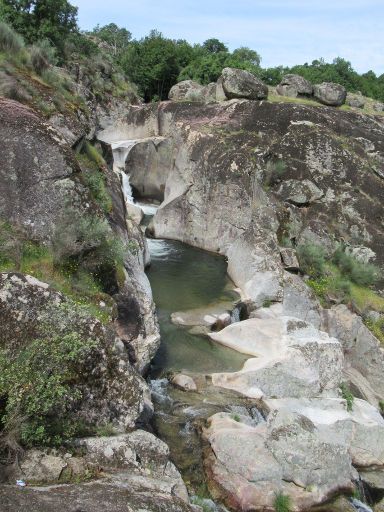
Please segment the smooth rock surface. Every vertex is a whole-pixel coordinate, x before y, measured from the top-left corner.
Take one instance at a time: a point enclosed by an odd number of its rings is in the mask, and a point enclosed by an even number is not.
[[[322,82],[324,83],[314,85],[314,96],[317,100],[326,105],[333,106],[340,106],[345,103],[347,95],[346,89],[342,85],[330,82]]]
[[[224,68],[222,72],[222,84],[225,94],[228,99],[239,98],[244,98],[252,100],[261,100],[267,98],[268,94],[268,89],[266,85],[248,71],[232,68]]]
[[[212,379],[213,384],[237,391],[251,398],[259,398],[263,396],[287,397],[316,396],[327,390],[331,390],[337,387],[341,380],[341,374],[343,363],[343,357],[340,343],[323,332],[319,331],[310,324],[292,317],[278,317],[276,318],[253,318],[229,326],[219,333],[209,333],[210,338],[231,348],[254,357],[247,360],[242,369],[235,373],[219,373],[213,374]]]

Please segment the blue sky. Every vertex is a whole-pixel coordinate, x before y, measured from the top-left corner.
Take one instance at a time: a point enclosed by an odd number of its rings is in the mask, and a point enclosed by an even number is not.
[[[102,25],[113,22],[130,30],[135,38],[141,38],[154,28],[160,30],[165,36],[178,39],[185,39],[192,43],[200,43],[211,37],[216,37],[226,43],[231,50],[241,46],[247,46],[257,51],[262,56],[262,66],[290,65],[304,63],[322,57],[329,61],[338,56],[348,59],[357,71],[364,72],[372,69],[379,74],[384,73],[384,0],[199,0],[70,0],[79,7],[79,25],[84,30],[92,29],[98,22]]]

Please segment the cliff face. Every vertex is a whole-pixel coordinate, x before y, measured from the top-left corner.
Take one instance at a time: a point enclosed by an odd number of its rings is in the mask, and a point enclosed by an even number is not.
[[[105,142],[132,138],[138,141],[126,160],[126,171],[140,196],[164,199],[149,229],[153,236],[178,240],[227,256],[229,274],[242,293],[250,318],[234,324],[210,336],[216,341],[251,356],[240,372],[212,375],[213,385],[235,390],[252,399],[263,400],[267,421],[254,425],[242,419],[236,420],[224,411],[210,418],[204,436],[209,444],[205,458],[205,468],[213,494],[234,509],[272,510],[274,493],[289,494],[297,510],[306,510],[350,488],[357,475],[355,468],[374,467],[381,457],[374,441],[384,435],[384,422],[376,408],[384,397],[382,375],[384,356],[379,342],[353,310],[360,310],[354,303],[338,304],[338,297],[320,302],[299,274],[295,248],[310,245],[331,257],[338,243],[362,261],[373,261],[383,269],[384,125],[382,119],[325,107],[300,104],[233,100],[209,105],[168,102],[155,106],[132,107],[117,123],[97,135]],[[340,397],[339,385],[347,381],[357,397],[352,412]]]
[[[140,373],[146,369],[159,344],[159,335],[150,286],[144,271],[145,242],[141,230],[127,215],[119,177],[104,165],[101,177],[110,201],[104,205],[97,201],[70,145],[74,141],[60,133],[30,108],[14,101],[0,99],[1,138],[3,143],[0,159],[0,265],[0,333],[1,365],[5,354],[9,365],[24,365],[23,361],[30,360],[28,371],[35,371],[34,384],[39,408],[29,418],[28,407],[29,380],[22,387],[24,417],[11,415],[10,394],[15,391],[9,379],[1,383],[0,415],[5,422],[1,444],[0,483],[14,482],[18,477],[37,483],[70,483],[98,477],[101,463],[109,476],[105,485],[96,483],[92,490],[77,484],[57,488],[58,492],[28,491],[15,503],[13,488],[0,485],[1,502],[7,511],[28,506],[36,510],[54,510],[66,500],[68,510],[113,507],[117,510],[127,506],[134,509],[190,511],[185,487],[178,472],[170,461],[168,448],[153,435],[136,429],[138,424],[146,423],[152,412],[149,389]],[[59,436],[65,437],[64,425],[70,425],[72,437],[97,433],[99,428],[108,430],[100,443],[95,438],[81,448],[70,445],[68,455],[49,448],[28,450],[20,457],[20,436],[29,444],[40,444],[37,436],[42,432],[41,443],[48,443],[51,426],[57,424]],[[48,401],[58,385],[69,386],[65,394],[58,389],[57,400]],[[25,425],[32,429],[33,441],[25,439]],[[42,388],[36,381],[47,378]],[[99,180],[98,192],[105,192]],[[107,437],[120,432],[122,437]],[[116,453],[124,453],[124,462]],[[57,381],[52,384],[52,371]],[[9,428],[14,419],[14,432]],[[40,396],[45,387],[48,394]],[[119,478],[114,477],[119,468]]]

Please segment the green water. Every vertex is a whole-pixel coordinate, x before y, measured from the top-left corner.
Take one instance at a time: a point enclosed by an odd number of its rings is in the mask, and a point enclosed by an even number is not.
[[[151,256],[151,265],[147,272],[151,285],[159,319],[161,338],[161,346],[154,360],[154,373],[160,374],[170,370],[200,373],[207,373],[239,370],[246,359],[243,355],[209,340],[207,336],[190,334],[187,328],[172,324],[170,316],[173,312],[199,308],[217,302],[234,300],[234,296],[230,289],[230,282],[226,275],[227,264],[223,257],[197,249],[177,241],[148,239],[148,243]]]

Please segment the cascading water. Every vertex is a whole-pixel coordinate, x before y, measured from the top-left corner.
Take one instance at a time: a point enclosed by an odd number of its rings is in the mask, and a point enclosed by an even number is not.
[[[125,164],[130,152],[135,145],[140,141],[138,140],[128,140],[124,141],[119,141],[111,144],[111,146],[113,157],[113,170],[120,176],[123,195],[126,204],[134,204],[132,189],[130,183],[130,176],[125,171]]]

